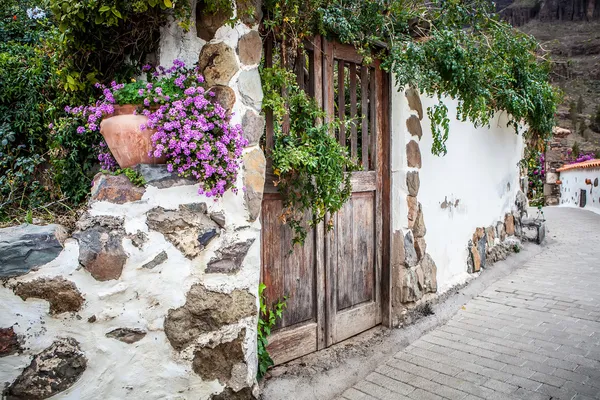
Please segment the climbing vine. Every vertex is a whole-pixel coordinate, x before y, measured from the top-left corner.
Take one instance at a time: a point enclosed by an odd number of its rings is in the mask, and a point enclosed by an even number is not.
[[[401,90],[409,86],[416,86],[426,95],[439,97],[440,103],[428,110],[434,138],[432,153],[440,155],[447,153],[445,144],[449,134],[448,111],[443,99],[450,98],[458,101],[456,117],[462,121],[470,121],[476,126],[487,126],[496,112],[505,111],[509,116],[509,124],[519,133],[519,126],[527,126],[527,137],[539,142],[550,136],[554,124],[558,93],[549,83],[549,63],[544,52],[532,37],[517,31],[494,14],[492,3],[484,0],[437,0],[429,3],[401,0],[267,0],[264,26],[282,41],[282,48],[294,49],[306,39],[317,33],[335,37],[340,41],[354,45],[366,58],[366,62],[375,57],[381,58],[383,68],[394,73],[396,88]]]
[[[311,97],[297,85],[295,75],[289,69],[277,68],[262,68],[263,88],[265,95],[262,107],[273,112],[274,128],[274,146],[271,153],[278,191],[283,194],[284,204],[283,221],[289,225],[294,233],[293,244],[303,244],[307,235],[307,228],[313,228],[324,220],[326,215],[336,213],[351,196],[350,172],[356,170],[357,166],[351,159],[346,148],[339,144],[331,132],[341,122],[314,123],[325,119],[325,113]],[[283,127],[285,118],[289,119],[289,129],[284,132]],[[331,229],[333,225],[327,224],[327,230]],[[280,93],[286,93],[285,97]]]

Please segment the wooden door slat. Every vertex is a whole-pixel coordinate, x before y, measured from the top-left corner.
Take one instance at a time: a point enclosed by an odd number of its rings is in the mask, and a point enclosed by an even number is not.
[[[357,77],[356,64],[350,62],[349,69],[349,73],[350,77],[349,81],[350,101],[350,117],[352,120],[350,127],[351,137],[351,150],[350,154],[353,159],[357,159],[357,91]]]
[[[340,121],[339,132],[339,142],[342,146],[346,147],[345,117],[345,62],[342,60],[338,60],[338,70],[337,68],[338,76],[338,117]]]
[[[369,112],[368,114],[369,106],[369,78],[368,67],[363,65],[361,68],[361,140],[361,149],[362,155],[361,159],[363,170],[369,170]]]

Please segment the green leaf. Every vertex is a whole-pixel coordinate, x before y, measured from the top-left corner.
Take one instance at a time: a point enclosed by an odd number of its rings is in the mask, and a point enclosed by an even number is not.
[[[106,12],[110,11],[112,9],[108,6],[104,5],[105,6],[100,7],[99,12],[103,13]]]
[[[165,7],[169,8],[173,8],[173,4],[172,4],[171,0],[164,0],[164,3]]]

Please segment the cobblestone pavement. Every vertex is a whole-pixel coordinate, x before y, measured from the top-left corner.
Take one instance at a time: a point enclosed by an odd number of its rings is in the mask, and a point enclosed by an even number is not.
[[[587,211],[569,208],[550,208],[545,210],[549,231],[547,248],[514,273],[496,282],[477,297],[467,303],[450,321],[427,334],[396,355],[361,381],[343,393],[341,399],[355,400],[362,399],[400,400],[459,399],[471,400],[480,399],[600,399],[600,215]]]

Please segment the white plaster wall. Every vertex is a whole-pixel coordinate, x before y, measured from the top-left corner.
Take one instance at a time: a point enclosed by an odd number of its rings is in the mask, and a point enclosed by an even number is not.
[[[243,209],[243,194],[235,195],[229,192],[218,202],[197,195],[198,185],[164,189],[148,188],[141,201],[120,205],[104,202],[94,202],[89,214],[124,217],[126,233],[147,232],[149,240],[139,249],[134,247],[129,239],[124,239],[124,248],[129,257],[119,280],[99,282],[78,264],[79,245],[75,239],[68,239],[63,252],[53,261],[33,272],[12,281],[29,281],[37,278],[61,276],[75,283],[85,298],[85,303],[80,312],[49,316],[49,302],[37,299],[20,300],[8,287],[0,287],[0,320],[3,326],[13,326],[17,334],[25,339],[26,350],[23,354],[4,357],[0,365],[0,382],[12,382],[30,362],[33,356],[48,346],[58,337],[73,337],[78,341],[88,361],[87,368],[79,380],[70,388],[54,397],[62,399],[207,399],[211,394],[221,392],[223,388],[217,380],[205,382],[190,368],[194,353],[191,348],[180,353],[174,350],[164,332],[164,321],[169,309],[180,307],[185,303],[187,293],[192,284],[200,282],[210,290],[228,293],[237,288],[246,288],[256,295],[259,276],[259,257],[260,241],[256,240],[248,252],[241,271],[234,275],[204,273],[206,265],[224,241],[243,240],[260,235],[260,226],[256,223],[250,225],[245,214],[235,212]],[[180,204],[206,202],[210,212],[226,210],[226,229],[194,260],[187,259],[160,233],[147,230],[145,213],[156,206],[176,210]],[[204,344],[212,338],[227,341],[234,339],[242,328],[247,328],[244,346],[249,369],[246,379],[251,386],[256,372],[256,317],[251,317],[199,337],[196,344]],[[105,336],[111,330],[121,327],[141,329],[149,333],[141,340],[131,345]],[[168,253],[168,260],[153,269],[147,269],[140,267],[163,250]],[[92,315],[98,319],[93,323],[87,322]]]
[[[586,190],[586,204],[585,209],[595,212],[600,214],[600,185],[595,188],[593,184],[596,179],[600,180],[600,168],[587,168],[585,169],[573,169],[560,172],[560,178],[561,182],[560,189],[560,205],[568,207],[579,207],[580,201],[580,190]],[[585,182],[586,179],[591,179],[593,185],[587,185]]]
[[[411,114],[418,115],[416,111],[410,110],[405,95],[393,89],[392,100],[392,207],[393,230],[402,229],[405,233],[408,228],[406,197],[408,193],[405,180],[407,171],[418,170],[420,177],[420,189],[417,197],[422,206],[427,232],[425,236],[427,250],[437,265],[438,293],[442,292],[468,279],[467,266],[467,245],[477,227],[486,227],[504,220],[504,215],[512,210],[516,194],[519,189],[519,169],[517,164],[522,157],[524,146],[521,136],[515,134],[514,129],[506,126],[508,120],[506,114],[499,113],[492,120],[489,127],[476,128],[470,123],[456,120],[456,100],[444,99],[451,120],[449,138],[446,144],[448,152],[445,156],[436,156],[430,153],[433,141],[430,122],[427,116],[426,108],[433,105],[439,100],[421,95],[424,116],[421,122],[423,133],[420,142],[416,136],[411,136],[406,127],[406,120]],[[422,168],[408,168],[406,160],[406,145],[412,139],[419,143],[422,159]],[[453,205],[442,209],[444,201]]]

